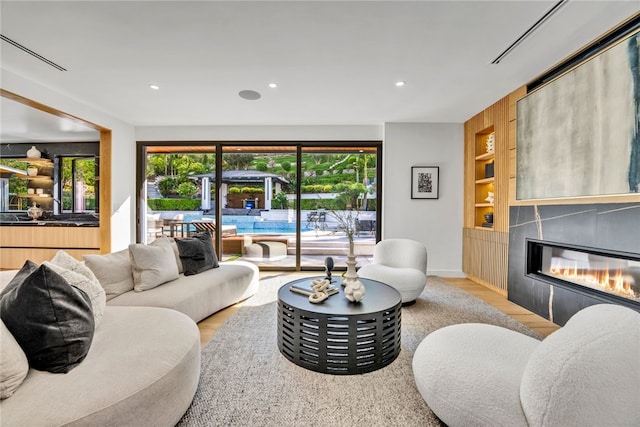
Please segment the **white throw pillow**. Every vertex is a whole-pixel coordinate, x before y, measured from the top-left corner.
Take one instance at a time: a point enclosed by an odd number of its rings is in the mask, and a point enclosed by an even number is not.
[[[22,383],[28,373],[29,367],[28,361],[26,355],[4,323],[0,320],[0,399],[9,398]]]
[[[42,265],[46,265],[61,276],[71,285],[85,292],[89,298],[91,303],[93,313],[95,328],[99,326],[103,316],[106,304],[106,296],[105,291],[94,275],[94,280],[88,278],[84,275],[74,271],[67,269],[48,261],[44,261]]]
[[[50,262],[56,265],[71,271],[81,274],[87,278],[99,284],[98,280],[92,271],[86,265],[69,254],[63,250],[59,250]]]
[[[140,244],[130,244],[129,249],[134,280],[134,290],[139,292],[151,289],[169,281],[177,279],[179,274],[174,252],[172,248],[171,243],[167,238],[162,237],[155,240],[150,245]]]
[[[128,248],[117,252],[101,255],[87,255],[83,256],[86,265],[94,274],[105,291],[107,301],[129,291],[133,290],[134,286],[132,271]]]

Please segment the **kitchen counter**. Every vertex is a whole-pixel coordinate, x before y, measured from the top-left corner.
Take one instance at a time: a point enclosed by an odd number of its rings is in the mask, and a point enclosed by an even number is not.
[[[32,221],[34,220],[24,221],[0,221],[0,226],[35,226],[70,227],[99,227],[99,221],[80,221],[48,220],[40,220]]]
[[[65,214],[45,216],[36,220],[31,219],[24,213],[3,213],[0,213],[0,226],[27,226],[66,227],[99,227],[100,224],[98,218],[92,214],[86,214],[82,213],[74,214]]]

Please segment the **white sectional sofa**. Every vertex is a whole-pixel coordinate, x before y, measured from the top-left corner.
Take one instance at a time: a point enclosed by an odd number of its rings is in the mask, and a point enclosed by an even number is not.
[[[100,324],[95,330],[90,349],[83,361],[67,373],[63,374],[29,369],[25,379],[10,397],[0,401],[0,426],[58,426],[63,425],[86,426],[172,426],[180,419],[190,404],[196,390],[200,373],[200,336],[196,323],[221,309],[250,297],[257,291],[259,278],[258,269],[253,264],[236,261],[221,264],[217,267],[194,275],[180,274],[178,278],[151,289],[139,292],[130,290],[108,300]],[[0,291],[8,284],[17,271],[2,271],[0,275]],[[6,330],[3,323],[2,347],[5,348]],[[112,274],[117,275],[122,272],[114,270]]]

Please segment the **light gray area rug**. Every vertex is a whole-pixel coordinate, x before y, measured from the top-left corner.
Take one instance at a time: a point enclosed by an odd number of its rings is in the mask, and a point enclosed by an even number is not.
[[[446,325],[474,322],[493,324],[509,328],[540,339],[541,336],[477,298],[436,277],[429,277],[425,290],[414,305],[402,308],[401,352],[397,359],[388,366],[376,371],[360,375],[332,375],[309,371],[294,364],[281,355],[277,347],[277,289],[292,279],[284,275],[270,277],[262,280],[257,294],[246,302],[220,329],[202,351],[202,369],[200,383],[192,404],[178,425],[183,426],[436,426],[442,425],[425,403],[415,385],[411,364],[414,351],[427,334]]]

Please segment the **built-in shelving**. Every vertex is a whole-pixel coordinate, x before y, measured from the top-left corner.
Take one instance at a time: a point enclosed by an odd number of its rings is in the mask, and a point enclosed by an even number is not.
[[[495,198],[493,164],[495,157],[495,134],[493,126],[491,126],[475,134],[475,202],[474,227],[487,230],[493,230],[493,221],[489,221],[484,217],[488,214],[493,214],[494,203],[491,198]]]
[[[29,199],[28,205],[35,203],[48,210],[52,209],[53,175],[54,161],[47,158],[18,158],[17,161],[23,162],[29,167],[37,167],[37,175],[25,175],[20,177],[27,180],[27,189],[34,193],[21,193],[16,196],[22,199]],[[43,192],[38,194],[38,189]]]

